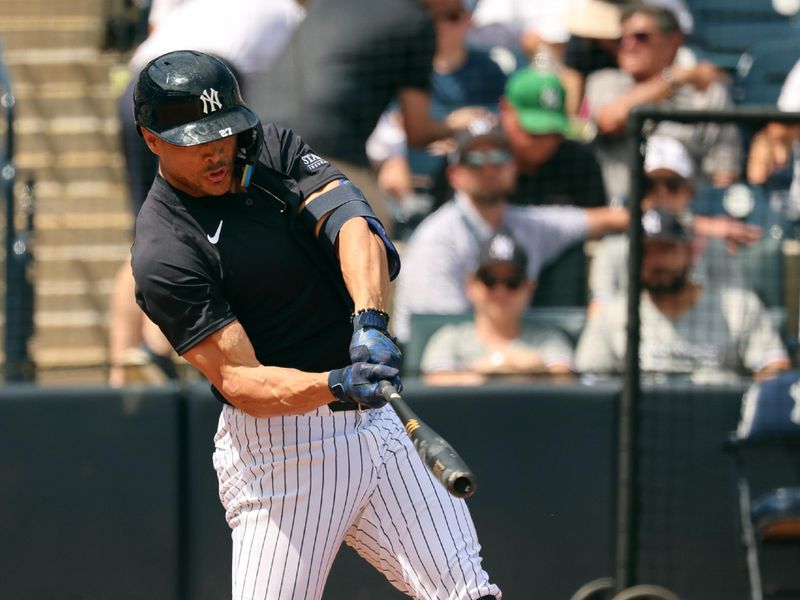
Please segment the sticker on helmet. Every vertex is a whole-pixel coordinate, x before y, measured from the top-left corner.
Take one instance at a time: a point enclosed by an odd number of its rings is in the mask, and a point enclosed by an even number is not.
[[[306,171],[310,173],[317,171],[321,167],[329,163],[326,160],[313,153],[309,153],[302,156],[301,159]]]

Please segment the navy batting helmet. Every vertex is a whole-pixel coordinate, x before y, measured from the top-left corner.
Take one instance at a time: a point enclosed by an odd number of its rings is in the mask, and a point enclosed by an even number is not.
[[[206,143],[260,127],[258,117],[243,102],[238,83],[230,69],[219,58],[197,51],[183,50],[168,53],[153,59],[141,70],[134,93],[134,110],[137,127],[144,127],[168,143],[179,146],[191,146]]]

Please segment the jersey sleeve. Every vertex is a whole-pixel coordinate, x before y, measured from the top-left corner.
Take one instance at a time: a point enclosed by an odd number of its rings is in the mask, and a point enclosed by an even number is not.
[[[270,165],[295,181],[303,197],[307,196],[329,182],[338,178],[345,178],[344,174],[332,165],[325,159],[316,154],[302,138],[290,129],[267,123],[264,128],[265,142],[265,150]]]
[[[136,285],[136,300],[144,312],[162,331],[177,353],[181,355],[211,334],[237,318],[222,293],[221,277],[208,258],[188,242],[172,239],[176,245],[166,250],[156,243],[149,243],[147,239],[134,243],[132,264]]]

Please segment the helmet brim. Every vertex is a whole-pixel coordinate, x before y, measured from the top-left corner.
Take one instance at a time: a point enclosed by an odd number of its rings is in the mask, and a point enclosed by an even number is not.
[[[243,104],[213,114],[199,120],[169,128],[162,131],[150,130],[157,136],[170,144],[178,146],[192,146],[206,143],[229,137],[255,127],[260,123],[257,115]]]

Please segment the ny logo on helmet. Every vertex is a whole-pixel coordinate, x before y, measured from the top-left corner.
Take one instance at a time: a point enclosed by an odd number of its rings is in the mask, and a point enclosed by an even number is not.
[[[208,114],[222,108],[222,104],[219,99],[218,91],[212,88],[203,90],[200,100],[203,102],[203,114]]]

